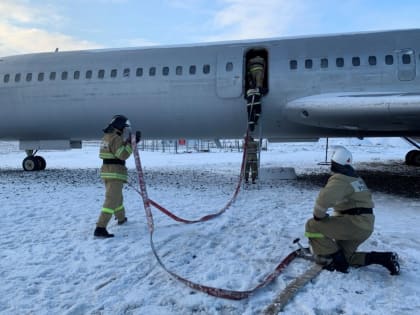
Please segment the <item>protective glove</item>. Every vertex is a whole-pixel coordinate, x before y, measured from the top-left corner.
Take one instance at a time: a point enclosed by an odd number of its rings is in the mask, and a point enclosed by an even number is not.
[[[140,141],[141,137],[141,133],[140,131],[136,131],[135,135],[136,137],[136,143],[138,143]],[[131,143],[131,134],[130,132],[126,140],[125,141],[126,145],[127,144]]]
[[[136,137],[136,144],[137,142],[138,144],[141,139],[141,131],[136,131],[136,135],[135,133]]]

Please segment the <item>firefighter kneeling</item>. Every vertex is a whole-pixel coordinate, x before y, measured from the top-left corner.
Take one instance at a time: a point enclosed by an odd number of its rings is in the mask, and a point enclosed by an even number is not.
[[[126,140],[122,139],[125,128],[130,128],[130,122],[124,115],[115,115],[107,127],[103,130],[104,136],[101,143],[99,156],[103,161],[100,175],[105,185],[106,190],[105,199],[94,233],[94,237],[100,237],[107,238],[115,236],[109,233],[106,228],[113,214],[120,225],[128,221],[127,220],[123,203],[123,196],[122,191],[124,183],[126,183],[128,177],[125,162],[130,156],[132,152],[130,137]],[[136,142],[140,142],[140,131],[136,132]]]
[[[346,272],[349,266],[359,267],[374,264],[378,264],[388,269],[391,275],[399,275],[400,269],[397,253],[391,252],[356,252],[358,246],[368,239],[374,230],[374,219],[373,209],[374,205],[370,191],[363,180],[356,173],[352,166],[352,154],[343,147],[338,147],[333,154],[331,160],[331,167],[332,175],[323,189],[319,193],[313,212],[313,218],[306,222],[305,236],[309,238],[310,248],[318,263],[325,265],[324,270]],[[334,208],[333,216],[329,216],[327,212],[328,208]]]

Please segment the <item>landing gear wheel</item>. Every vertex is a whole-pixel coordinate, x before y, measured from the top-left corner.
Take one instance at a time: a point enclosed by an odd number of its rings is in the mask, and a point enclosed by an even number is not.
[[[411,165],[416,166],[420,166],[420,150],[416,150],[416,152],[411,155]]]
[[[25,171],[34,171],[39,170],[39,163],[35,156],[29,156],[25,158],[22,163],[22,166]]]
[[[46,166],[46,160],[41,156],[35,156],[35,158],[38,164],[38,170],[45,170]]]
[[[420,150],[412,150],[408,152],[405,157],[405,162],[407,165],[420,166]]]
[[[44,170],[46,167],[46,161],[43,157],[39,156],[30,155],[23,160],[22,165],[24,170],[27,171],[33,171]]]

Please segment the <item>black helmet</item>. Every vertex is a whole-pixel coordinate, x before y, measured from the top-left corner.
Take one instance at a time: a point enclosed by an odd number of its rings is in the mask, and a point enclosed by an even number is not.
[[[110,122],[109,125],[110,126],[114,128],[119,130],[123,130],[125,127],[129,127],[131,126],[129,121],[125,116],[121,115],[115,115]]]

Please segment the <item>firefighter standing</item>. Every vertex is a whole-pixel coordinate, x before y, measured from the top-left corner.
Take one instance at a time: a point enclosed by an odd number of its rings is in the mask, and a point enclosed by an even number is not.
[[[249,88],[246,93],[247,101],[248,124],[251,131],[253,131],[261,113],[261,96],[263,93],[264,78],[265,70],[265,59],[258,55],[249,59],[247,64]]]
[[[115,115],[104,131],[104,136],[101,143],[99,156],[103,161],[100,175],[105,185],[106,190],[105,199],[93,236],[106,238],[115,236],[106,230],[107,225],[114,214],[117,220],[119,225],[124,224],[127,220],[123,203],[123,195],[122,193],[123,185],[127,180],[127,169],[124,162],[129,158],[132,153],[130,139],[124,140],[123,137],[124,129],[131,126],[129,121],[125,116],[119,115]],[[137,143],[140,139],[140,133],[136,132],[136,139]]]
[[[333,154],[331,160],[331,167],[332,175],[323,189],[319,193],[313,212],[313,218],[307,221],[304,235],[309,238],[310,247],[312,252],[320,264],[325,264],[324,268],[331,271],[336,270],[342,272],[346,272],[349,265],[357,267],[373,264],[379,264],[388,269],[391,275],[399,274],[400,267],[398,261],[398,255],[393,252],[356,252],[358,246],[368,239],[373,232],[374,224],[373,204],[371,193],[362,179],[356,173],[352,166],[352,155],[345,147],[338,147]],[[331,217],[327,213],[328,208],[335,209]]]
[[[256,141],[249,135],[247,140],[245,135],[245,143],[247,152],[246,153],[245,174],[244,173],[245,178],[245,182],[248,183],[249,179],[249,175],[251,174],[252,183],[255,184],[258,176],[258,141]]]

